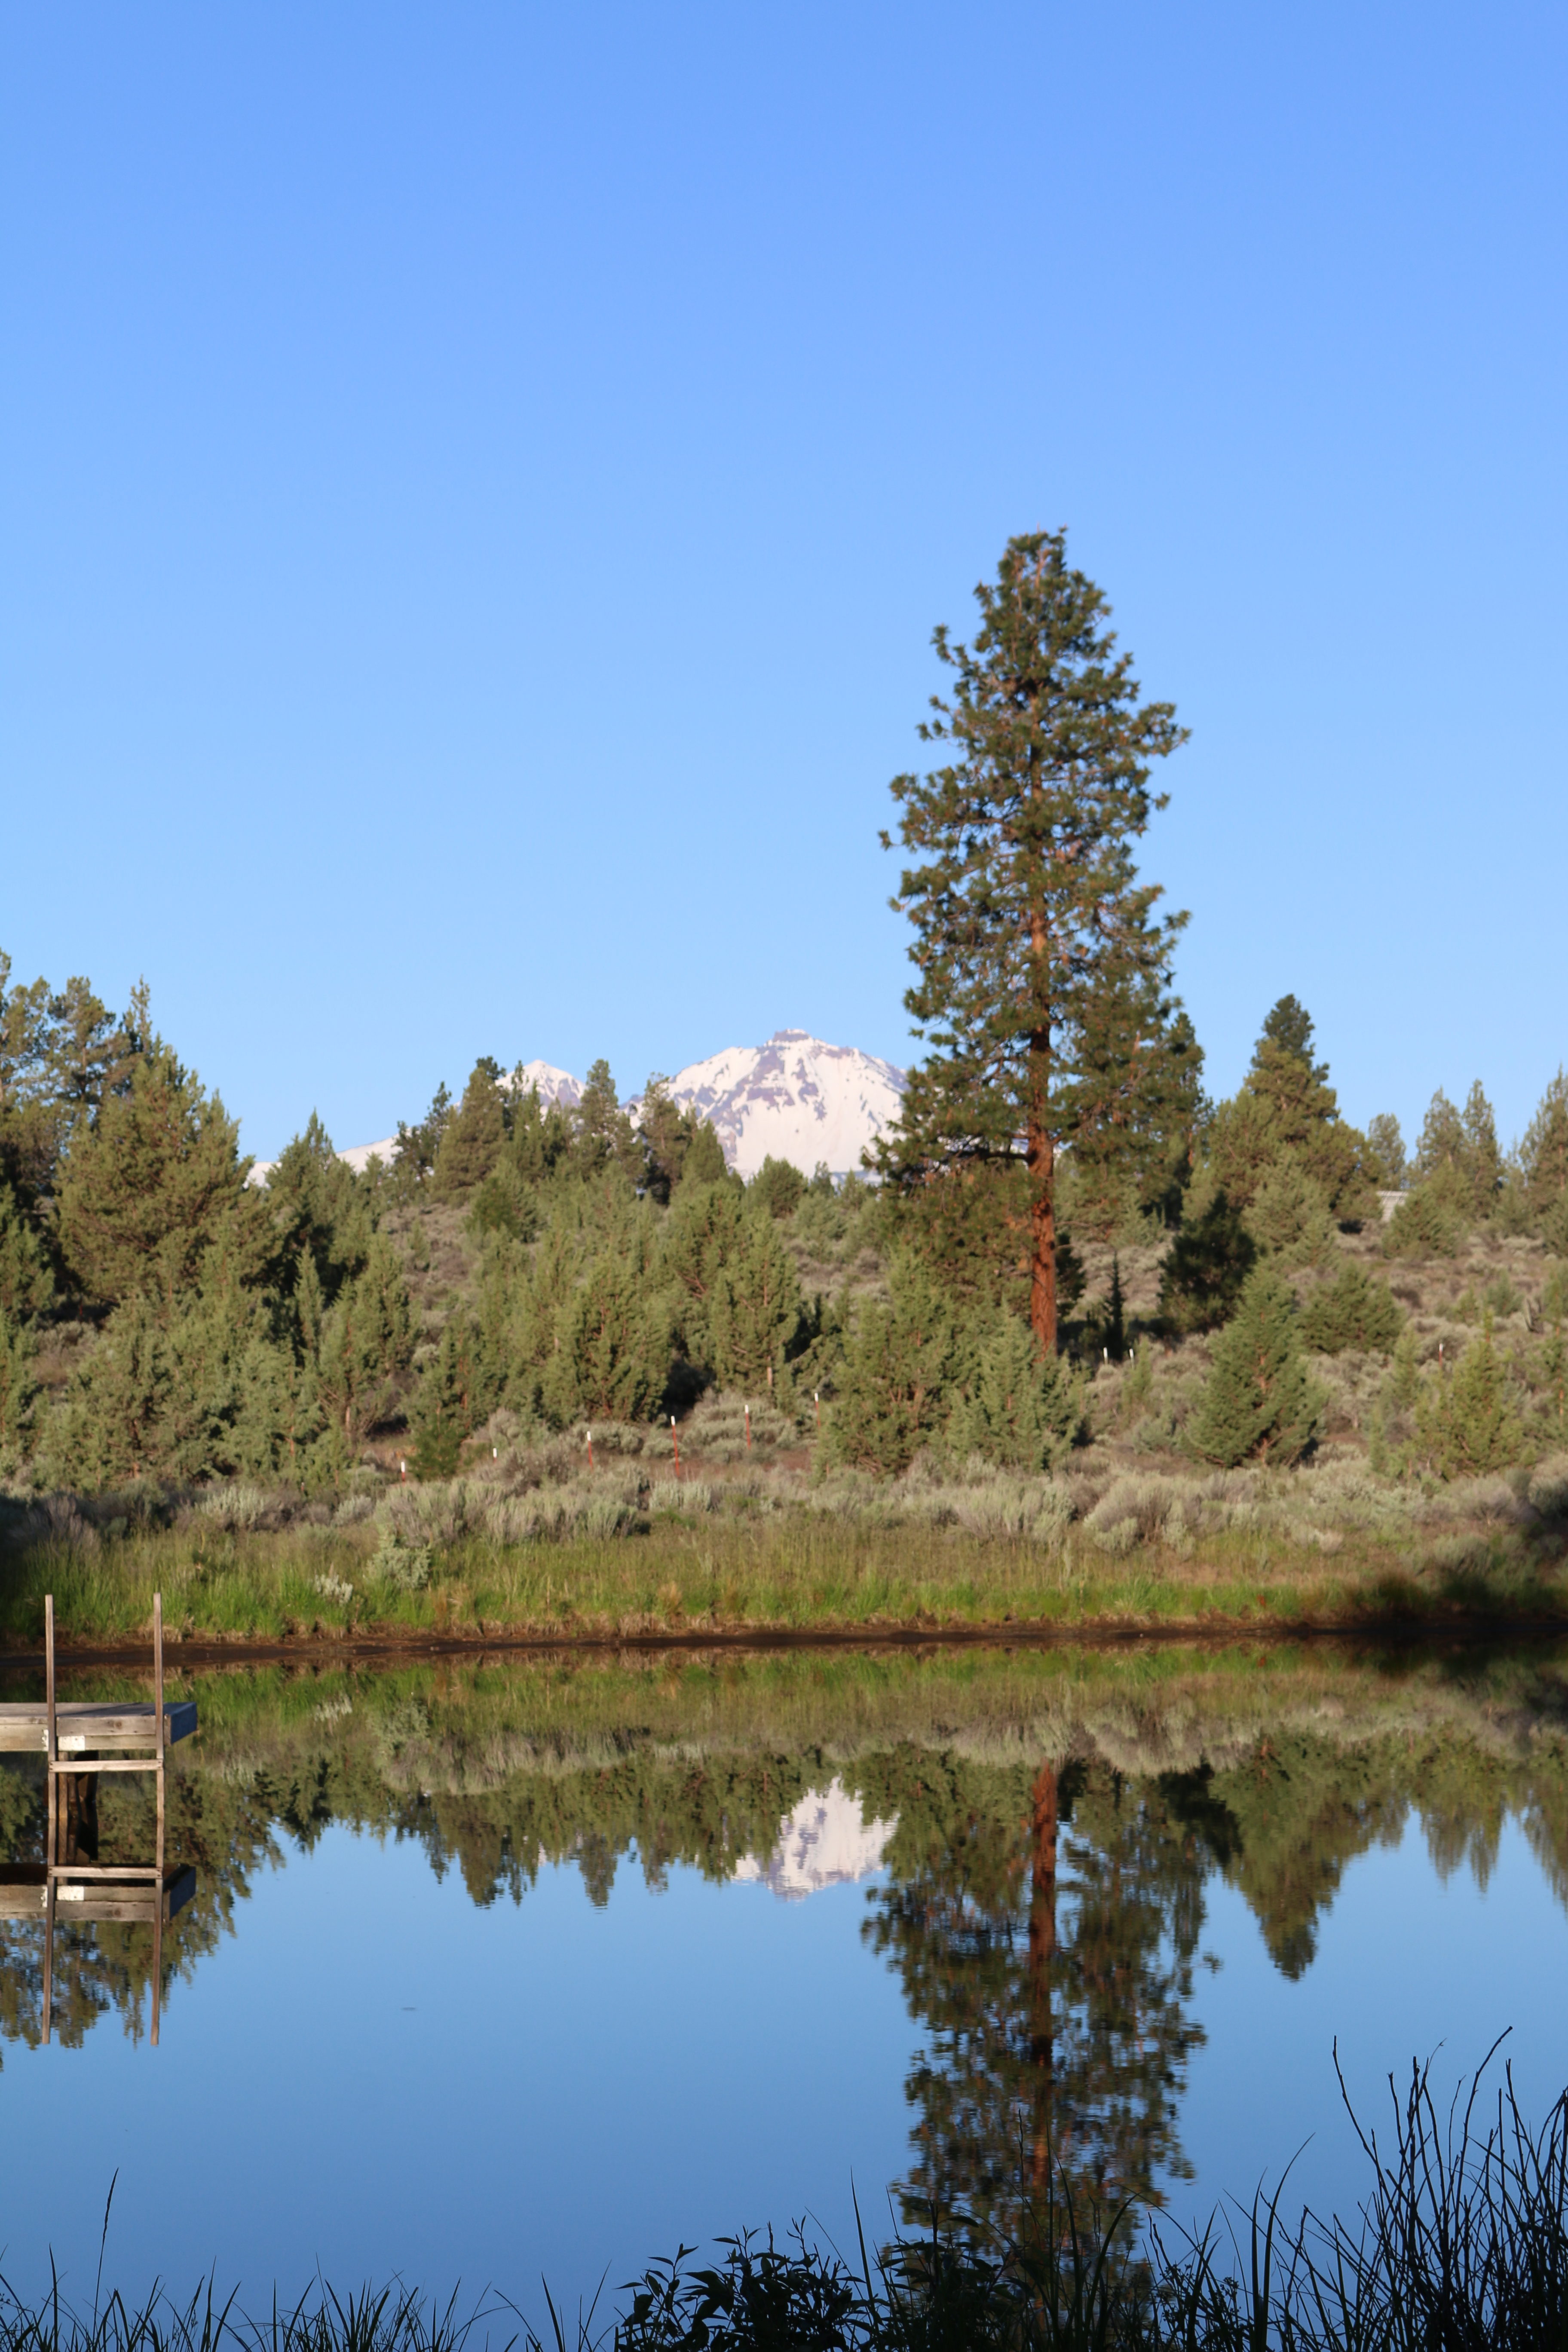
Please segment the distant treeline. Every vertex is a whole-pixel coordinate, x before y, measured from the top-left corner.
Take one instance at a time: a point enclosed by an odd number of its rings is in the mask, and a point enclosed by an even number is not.
[[[763,1399],[812,1431],[824,1399],[824,1445],[835,1460],[896,1472],[921,1451],[1037,1469],[1058,1465],[1082,1433],[1087,1364],[1133,1338],[1116,1285],[1085,1307],[1079,1250],[1092,1244],[1165,1246],[1157,1328],[1171,1341],[1261,1318],[1284,1349],[1271,1420],[1227,1418],[1224,1393],[1195,1419],[1193,1446],[1205,1459],[1294,1458],[1313,1436],[1304,1350],[1394,1350],[1403,1318],[1384,1282],[1339,1256],[1340,1234],[1380,1216],[1379,1190],[1402,1192],[1386,1253],[1442,1257],[1480,1223],[1568,1256],[1568,1083],[1558,1074],[1518,1149],[1504,1153],[1479,1085],[1461,1111],[1437,1095],[1409,1159],[1392,1118],[1360,1133],[1342,1120],[1304,1011],[1289,997],[1270,1013],[1243,1087],[1217,1108],[1203,1097],[1195,1039],[1183,1090],[1160,1097],[1149,1119],[1065,1154],[1058,1186],[1061,1350],[1042,1361],[1029,1327],[1024,1171],[1016,1163],[835,1182],[773,1160],[745,1185],[727,1170],[717,1137],[651,1081],[634,1124],[601,1061],[570,1112],[511,1083],[489,1059],[400,1134],[391,1165],[353,1173],[314,1117],[258,1187],[226,1109],[153,1029],[144,992],[115,1018],[83,980],[14,987],[0,956],[0,1474],[16,1486],[103,1488],[142,1477],[184,1483],[235,1475],[331,1487],[378,1434],[405,1442],[420,1474],[447,1475],[499,1413],[511,1434],[681,1413],[712,1386]],[[431,1295],[432,1235],[451,1243],[453,1277]],[[1515,1458],[1532,1443],[1526,1412],[1502,1401]],[[1290,1281],[1302,1266],[1316,1270],[1304,1308]]]

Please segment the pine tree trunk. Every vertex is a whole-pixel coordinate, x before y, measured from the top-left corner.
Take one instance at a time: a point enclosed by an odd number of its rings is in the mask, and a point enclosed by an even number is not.
[[[1051,2151],[1052,2102],[1054,2088],[1054,2044],[1052,2029],[1050,1972],[1056,1947],[1056,1894],[1058,1811],[1058,1779],[1054,1766],[1042,1764],[1032,1789],[1032,1873],[1028,1930],[1028,1962],[1032,2060],[1035,2068],[1032,2172],[1037,2189],[1047,2187]]]
[[[1058,1860],[1058,1794],[1056,1768],[1047,1761],[1040,1766],[1031,1790],[1031,1889],[1028,1927],[1028,1955],[1033,2017],[1033,2049],[1037,2063],[1050,2066],[1052,2053],[1048,1971],[1056,1947],[1056,1888]]]
[[[1057,1348],[1056,1234],[1054,1204],[1054,1148],[1050,1133],[1031,1118],[1027,1132],[1027,1161],[1031,1181],[1031,1278],[1030,1318],[1038,1352],[1043,1360],[1054,1356]]]
[[[1031,916],[1031,950],[1034,961],[1037,1025],[1030,1036],[1028,1097],[1026,1139],[1029,1178],[1031,1262],[1030,1321],[1041,1359],[1054,1357],[1057,1345],[1056,1236],[1054,1202],[1054,1140],[1047,1119],[1051,1040],[1047,1004],[1047,932],[1043,908],[1037,902]]]

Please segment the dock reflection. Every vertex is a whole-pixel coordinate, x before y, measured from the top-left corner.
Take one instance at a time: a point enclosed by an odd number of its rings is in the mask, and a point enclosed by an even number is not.
[[[194,1897],[196,1878],[190,1865],[170,1865],[166,1853],[170,1748],[195,1732],[197,1713],[194,1701],[165,1701],[162,1595],[155,1592],[153,1606],[153,1701],[66,1701],[58,1696],[54,1596],[45,1595],[45,1691],[42,1699],[0,1704],[0,1750],[42,1759],[46,1796],[43,1860],[13,1859],[0,1869],[0,1920],[37,1920],[42,1927],[39,2039],[47,2045],[53,2031],[57,1925],[149,1925],[152,1930],[151,2042],[158,2045],[161,2027],[163,1928]],[[152,1862],[102,1855],[99,1793],[105,1780],[142,1775],[152,1782],[154,1819]]]

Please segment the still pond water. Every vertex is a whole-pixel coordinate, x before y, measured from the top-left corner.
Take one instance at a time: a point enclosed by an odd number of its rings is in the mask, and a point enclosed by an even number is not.
[[[193,1680],[202,1730],[178,1755],[171,1793],[172,1853],[195,1866],[197,1892],[163,1938],[161,2044],[148,2040],[151,1928],[70,1926],[56,1932],[53,2042],[41,2046],[42,1927],[0,1922],[0,2270],[24,2292],[47,2281],[49,2252],[89,2303],[106,2194],[118,2169],[105,2272],[129,2290],[158,2274],[185,2291],[209,2266],[252,2307],[325,2276],[501,2288],[535,2313],[541,2273],[570,2298],[714,2231],[808,2213],[847,2250],[854,2244],[852,2185],[873,2231],[938,2208],[1007,2219],[1048,2141],[1070,2176],[1195,2219],[1300,2154],[1289,2200],[1348,2206],[1363,2176],[1333,2071],[1334,2041],[1354,2100],[1382,2119],[1387,2076],[1436,2052],[1435,2080],[1449,2088],[1506,2028],[1522,2105],[1539,2121],[1568,2074],[1568,1652],[1426,1657],[1387,1664],[1319,1653],[689,1658]],[[13,1759],[0,1775],[0,1860],[41,1858],[41,1780]],[[145,1790],[127,1778],[103,1790],[101,1858],[136,1860],[150,1833]]]

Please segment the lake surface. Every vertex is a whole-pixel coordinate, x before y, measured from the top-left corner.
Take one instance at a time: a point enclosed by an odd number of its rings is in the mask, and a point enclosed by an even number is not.
[[[29,2291],[56,2259],[89,2302],[106,2195],[118,2168],[105,2273],[130,2290],[160,2274],[185,2292],[210,2266],[252,2306],[325,2275],[498,2287],[541,2313],[540,2273],[572,2301],[686,2241],[806,2213],[849,2250],[855,2189],[871,2236],[937,2207],[1005,2221],[1059,2161],[1073,2180],[1195,2219],[1300,2154],[1288,2202],[1349,2206],[1364,2177],[1333,2072],[1335,2038],[1352,2097],[1382,2121],[1388,2076],[1431,2054],[1446,2091],[1506,2029],[1521,2103],[1538,2121],[1568,2078],[1568,1654],[1559,1651],[1373,1661],[1283,1649],[1205,1654],[625,1659],[374,1675],[237,1673],[191,1681],[203,1727],[174,1769],[170,1852],[196,1869],[196,1895],[164,1936],[161,2044],[148,2041],[150,1928],[62,1927],[55,1945],[55,2041],[41,2047],[42,1927],[0,1927],[0,2270]],[[11,1765],[0,1776],[0,1843],[13,1862],[41,1857],[41,1777]],[[140,1860],[151,1836],[145,1790],[128,1778],[102,1792],[101,1858]],[[104,1677],[70,1696],[126,1692]]]

